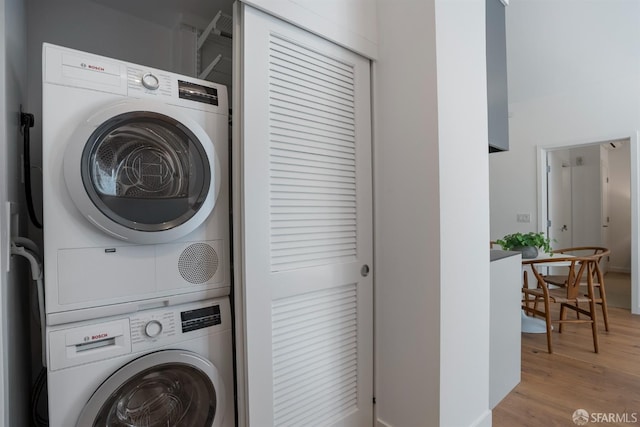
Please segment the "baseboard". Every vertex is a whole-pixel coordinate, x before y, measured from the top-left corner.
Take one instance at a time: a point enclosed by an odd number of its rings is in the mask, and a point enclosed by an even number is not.
[[[479,416],[469,427],[492,427],[492,411],[488,409],[485,412]]]
[[[383,421],[378,418],[376,421],[376,427],[395,427]]]
[[[631,274],[631,269],[626,267],[621,267],[609,266],[608,269],[609,272]]]
[[[488,409],[484,412],[471,424],[467,427],[492,427],[492,411]],[[376,421],[376,427],[394,427],[394,426],[378,418]]]

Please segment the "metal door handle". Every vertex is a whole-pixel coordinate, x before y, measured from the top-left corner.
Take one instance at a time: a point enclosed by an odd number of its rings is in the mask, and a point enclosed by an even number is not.
[[[362,277],[367,277],[370,271],[370,269],[368,265],[366,264],[364,265],[363,265],[361,269],[361,273]]]

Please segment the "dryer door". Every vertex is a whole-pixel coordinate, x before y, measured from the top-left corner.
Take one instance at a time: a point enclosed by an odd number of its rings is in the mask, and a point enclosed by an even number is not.
[[[161,427],[169,426],[184,427],[220,427],[223,421],[226,396],[224,383],[217,370],[211,362],[192,352],[177,350],[165,350],[146,355],[134,360],[117,371],[104,382],[92,396],[80,414],[76,427]]]
[[[203,222],[213,209],[220,185],[220,172],[213,144],[202,127],[179,110],[162,104],[137,101],[116,104],[94,115],[80,125],[68,145],[64,159],[65,180],[73,201],[86,218],[103,231],[117,238],[138,243],[161,243],[171,241],[188,234]],[[206,118],[206,113],[195,111],[194,113]]]

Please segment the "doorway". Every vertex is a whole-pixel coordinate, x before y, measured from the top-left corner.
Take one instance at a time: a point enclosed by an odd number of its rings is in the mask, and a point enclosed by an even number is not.
[[[539,177],[540,229],[545,229],[557,248],[596,245],[611,248],[611,255],[603,266],[613,287],[610,305],[628,308],[635,314],[640,313],[640,304],[638,300],[638,263],[636,259],[638,244],[638,220],[636,214],[638,207],[638,139],[636,134],[625,138],[618,138],[558,147],[539,148],[540,173]]]

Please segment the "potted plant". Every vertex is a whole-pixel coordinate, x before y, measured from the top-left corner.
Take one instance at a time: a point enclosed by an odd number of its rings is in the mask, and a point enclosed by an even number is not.
[[[522,257],[528,259],[535,258],[538,254],[538,249],[542,249],[547,253],[551,253],[550,239],[542,232],[535,232],[521,233],[517,232],[503,237],[495,242],[505,250],[519,251],[522,252]]]

